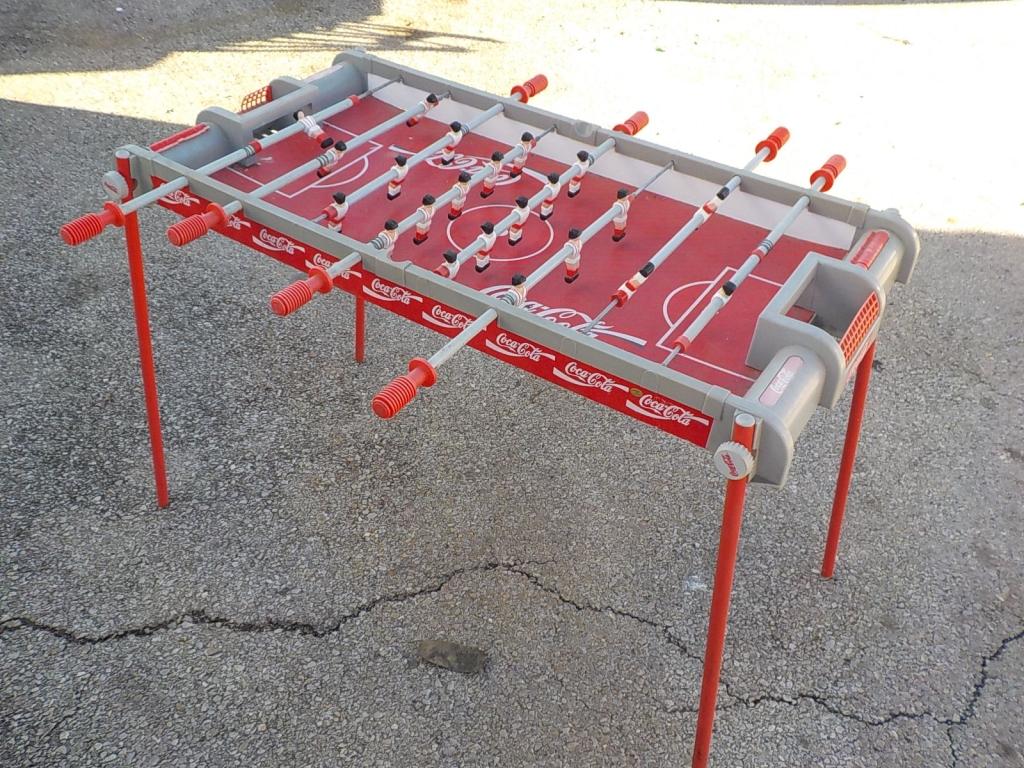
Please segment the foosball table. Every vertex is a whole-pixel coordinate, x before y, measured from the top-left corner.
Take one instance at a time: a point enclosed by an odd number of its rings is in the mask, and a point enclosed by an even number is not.
[[[355,360],[364,359],[365,302],[391,310],[448,338],[433,354],[412,357],[407,370],[384,384],[370,405],[379,418],[392,419],[426,387],[443,388],[442,366],[467,346],[710,451],[727,483],[692,764],[703,767],[708,760],[742,513],[748,481],[784,485],[798,438],[816,407],[834,408],[852,378],[855,384],[822,568],[824,578],[832,576],[880,322],[893,284],[909,280],[919,251],[916,233],[898,214],[826,196],[847,162],[835,154],[813,172],[806,187],[770,180],[754,171],[777,156],[790,136],[784,127],[759,138],[747,164],[735,167],[705,160],[638,139],[649,118],[638,111],[609,130],[538,109],[530,101],[548,85],[542,74],[515,86],[504,99],[357,51],[346,51],[328,68],[303,80],[282,76],[244,99],[238,112],[215,107],[201,111],[195,125],[146,147],[127,145],[116,152],[116,168],[102,178],[110,201],[60,229],[66,243],[78,246],[114,224],[125,232],[158,504],[169,503],[138,223],[138,210],[155,203],[184,217],[166,231],[172,245],[183,247],[214,231],[299,270],[303,276],[270,298],[271,311],[288,316],[322,294],[342,291],[354,295]]]

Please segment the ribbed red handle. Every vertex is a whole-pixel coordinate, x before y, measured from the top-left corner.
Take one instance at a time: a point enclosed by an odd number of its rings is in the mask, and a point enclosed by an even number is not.
[[[228,218],[226,213],[219,205],[211,204],[206,212],[193,215],[182,220],[169,227],[167,234],[168,239],[173,245],[180,247],[205,235],[214,227],[224,223]]]
[[[548,87],[548,80],[546,76],[542,74],[538,74],[521,84],[514,86],[511,90],[511,95],[518,95],[523,104],[528,103],[529,99]]]
[[[841,155],[836,154],[832,156],[817,170],[811,175],[810,180],[813,185],[819,178],[824,179],[824,183],[822,187],[821,191],[828,191],[832,186],[835,180],[838,176],[846,167],[846,159]]]
[[[331,279],[325,268],[318,266],[311,269],[308,278],[299,280],[274,294],[271,299],[270,304],[272,311],[279,316],[285,316],[293,312],[310,301],[317,292],[328,293],[331,288]]]
[[[625,133],[628,135],[633,136],[649,124],[649,117],[647,113],[643,111],[637,111],[632,115],[621,123],[615,126],[613,130],[619,132]]]
[[[756,145],[756,152],[760,153],[764,149],[768,149],[768,154],[765,159],[766,163],[774,160],[778,152],[786,143],[790,137],[790,133],[787,128],[780,126],[773,131],[770,135]]]
[[[107,202],[99,213],[92,213],[86,214],[60,227],[60,236],[69,245],[76,246],[100,234],[108,225],[115,224],[119,226],[123,224],[124,216],[119,207],[114,202]]]
[[[371,404],[373,412],[382,419],[388,419],[392,418],[413,400],[420,386],[432,386],[436,381],[436,371],[428,361],[422,358],[414,358],[409,364],[409,373],[398,376],[382,389],[373,399]]]

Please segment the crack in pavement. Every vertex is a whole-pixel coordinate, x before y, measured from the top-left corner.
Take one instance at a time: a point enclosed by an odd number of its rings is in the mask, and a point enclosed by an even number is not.
[[[612,605],[597,605],[568,597],[530,570],[527,566],[546,565],[553,561],[510,561],[488,562],[456,569],[444,574],[428,586],[386,594],[358,605],[329,625],[268,619],[261,622],[245,622],[208,614],[205,609],[193,610],[157,623],[115,631],[104,635],[84,635],[26,617],[10,617],[0,624],[0,635],[26,629],[41,631],[75,645],[96,645],[129,637],[146,637],[187,623],[219,627],[238,632],[264,632],[287,631],[321,638],[337,632],[347,623],[385,604],[397,603],[440,592],[456,578],[462,575],[500,570],[523,577],[532,587],[553,597],[560,603],[577,611],[610,615],[637,623],[653,629],[686,658],[703,664],[703,658],[690,650],[684,641],[671,632],[671,626]],[[733,691],[728,680],[723,677],[721,683],[724,694],[735,702],[732,707],[718,705],[720,710],[741,706],[752,709],[766,702],[794,706],[806,700],[836,716],[873,728],[880,727],[899,720],[930,720],[946,728],[953,768],[958,767],[960,758],[954,742],[953,729],[966,726],[976,714],[977,705],[988,683],[990,665],[1001,657],[1010,645],[1024,638],[1023,629],[1004,638],[995,651],[982,657],[979,676],[968,700],[956,718],[941,717],[930,711],[915,712],[893,711],[875,718],[842,709],[820,694],[801,692],[788,696],[769,693],[747,697]],[[695,709],[684,707],[660,708],[668,714],[693,713]]]
[[[145,637],[175,628],[185,623],[221,627],[235,632],[258,633],[284,631],[321,638],[337,632],[347,623],[385,604],[397,603],[440,592],[454,579],[463,574],[501,570],[511,570],[528,565],[544,565],[551,561],[491,561],[477,565],[459,568],[444,574],[429,586],[386,594],[368,601],[343,614],[333,624],[321,625],[307,622],[285,621],[269,618],[259,622],[237,620],[209,614],[204,607],[188,611],[159,622],[115,631],[101,635],[87,635],[77,634],[71,630],[26,617],[10,617],[0,624],[0,635],[27,629],[41,631],[74,645],[97,645],[130,637]]]

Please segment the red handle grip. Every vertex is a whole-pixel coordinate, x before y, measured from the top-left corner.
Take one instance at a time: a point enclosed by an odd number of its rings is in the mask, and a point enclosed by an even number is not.
[[[211,203],[206,212],[188,217],[172,225],[167,231],[168,240],[175,246],[180,247],[197,239],[207,234],[211,228],[218,226],[227,221],[228,216],[219,205]]]
[[[766,163],[774,160],[778,152],[786,143],[790,137],[790,131],[786,128],[781,126],[777,128],[767,137],[756,145],[755,151],[759,153],[764,149],[768,149],[768,154],[765,159]]]
[[[542,74],[538,74],[521,84],[514,86],[511,90],[510,95],[518,95],[522,103],[526,104],[534,96],[548,87],[548,80],[546,76]]]
[[[124,220],[124,214],[116,203],[109,201],[104,204],[104,209],[98,213],[92,213],[86,214],[60,227],[60,236],[69,245],[76,246],[98,235],[109,225],[123,226]]]
[[[841,155],[836,154],[832,156],[817,170],[810,176],[810,180],[813,185],[819,179],[825,179],[821,191],[825,192],[829,190],[838,176],[846,167],[846,159]]]
[[[279,316],[285,316],[293,312],[310,301],[317,292],[330,293],[332,286],[332,281],[325,267],[317,265],[310,269],[308,278],[297,281],[273,295],[270,302],[271,310]]]
[[[411,402],[420,386],[432,386],[437,380],[436,370],[428,361],[422,358],[415,358],[409,362],[409,373],[398,376],[382,389],[372,400],[372,409],[377,416],[383,419],[389,419],[393,417],[403,408]]]
[[[637,111],[623,122],[615,126],[613,130],[619,132],[632,136],[636,135],[638,132],[648,125],[649,121],[649,117],[647,113],[643,111]]]

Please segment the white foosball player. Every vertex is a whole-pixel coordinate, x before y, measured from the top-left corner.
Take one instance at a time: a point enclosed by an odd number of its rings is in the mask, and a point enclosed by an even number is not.
[[[452,199],[448,215],[449,220],[456,220],[461,214],[469,193],[470,187],[471,175],[466,171],[461,171],[454,187],[456,191],[456,196]]]
[[[521,152],[513,161],[510,168],[510,174],[511,178],[518,178],[522,173],[526,162],[530,153],[537,146],[537,141],[531,132],[524,132],[516,147],[521,147]]]
[[[581,189],[582,180],[596,159],[586,150],[580,150],[577,155],[578,161],[573,167],[577,169],[576,173],[571,177],[568,187],[567,194],[569,198],[573,198],[578,195]]]
[[[489,168],[489,173],[483,180],[480,194],[481,198],[488,198],[493,192],[502,168],[504,158],[504,154],[499,151],[494,151],[488,164]]]
[[[539,218],[544,221],[550,218],[553,213],[553,208],[561,188],[560,176],[557,172],[552,172],[547,175],[548,183],[543,187],[547,193],[547,197],[541,202]]]
[[[582,244],[580,240],[581,230],[577,228],[571,228],[568,233],[569,238],[565,245],[572,250],[564,259],[565,271],[564,281],[568,284],[574,282],[579,276],[581,257]]]
[[[424,100],[419,103],[419,106],[423,108],[423,112],[416,116],[409,118],[406,122],[406,127],[412,127],[419,123],[422,118],[439,103],[439,99],[435,94],[431,93]]]
[[[349,209],[349,203],[347,202],[345,192],[334,192],[333,197],[334,202],[329,204],[323,209],[322,214],[327,222],[326,226],[336,231],[341,231],[343,221]]]
[[[457,252],[449,249],[443,253],[444,263],[440,265],[434,270],[435,274],[454,279],[458,272],[460,265]]]
[[[446,166],[451,165],[454,160],[455,150],[458,145],[464,136],[461,123],[457,121],[453,121],[449,126],[450,129],[446,135],[448,142],[442,149],[441,163]]]
[[[435,211],[435,199],[431,194],[426,194],[422,199],[422,205],[416,209],[421,218],[416,222],[413,243],[417,245],[421,244],[427,240]]]
[[[305,115],[301,110],[293,114],[296,121],[302,124],[304,133],[310,138],[316,142],[321,142],[325,137],[325,132],[317,123],[313,117]]]
[[[490,255],[495,243],[497,235],[495,234],[493,222],[486,221],[481,225],[483,245],[478,249],[474,256],[475,260],[475,270],[480,273],[486,270],[490,264]]]
[[[388,200],[393,200],[400,196],[402,189],[402,184],[408,173],[407,157],[400,155],[395,157],[394,177],[388,182],[387,197]]]
[[[525,304],[526,298],[526,276],[520,273],[517,273],[512,276],[510,289],[500,296],[499,298],[515,307],[521,307]]]
[[[628,214],[631,204],[632,199],[628,190],[620,188],[617,192],[617,200],[615,204],[619,206],[621,213],[612,218],[613,228],[612,240],[616,242],[620,241],[625,237]]]
[[[342,141],[334,142],[332,139],[328,138],[321,143],[322,148],[326,146],[326,152],[318,158],[321,166],[317,169],[317,174],[318,178],[324,178],[329,174],[337,167],[344,155],[347,148],[346,144]]]
[[[384,240],[385,244],[382,249],[386,254],[388,258],[392,257],[399,234],[398,229],[398,222],[392,219],[388,219],[384,225],[384,229],[379,233],[378,237]]]
[[[508,241],[510,246],[515,246],[520,242],[523,234],[523,229],[530,215],[530,210],[528,206],[529,200],[524,196],[518,196],[515,201],[517,206],[512,212],[516,218],[509,228]]]

